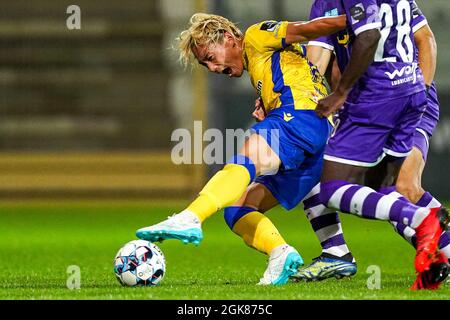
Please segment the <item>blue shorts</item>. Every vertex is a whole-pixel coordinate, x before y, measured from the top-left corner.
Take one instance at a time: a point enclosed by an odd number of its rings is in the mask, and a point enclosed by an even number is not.
[[[270,112],[265,120],[253,126],[252,131],[263,136],[280,158],[282,164],[278,172],[274,175],[259,176],[255,182],[265,185],[283,207],[289,210],[297,206],[310,191],[320,180],[323,161],[323,155],[328,138],[333,128],[328,120],[319,118],[313,110],[295,110],[290,107],[281,107]]]
[[[311,157],[307,157],[301,165],[296,169],[289,170],[281,169],[274,175],[270,175],[260,176],[256,178],[255,182],[265,186],[285,209],[290,210],[297,206],[316,184],[317,185],[320,181],[323,163],[323,152]]]

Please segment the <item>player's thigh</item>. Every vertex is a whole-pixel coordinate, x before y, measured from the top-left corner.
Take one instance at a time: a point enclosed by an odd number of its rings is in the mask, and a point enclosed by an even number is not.
[[[279,157],[276,152],[272,149],[264,138],[258,134],[254,133],[248,138],[241,149],[239,153],[249,158],[255,164],[257,176],[258,175],[278,172],[277,171],[281,164],[281,161]]]
[[[389,175],[388,170],[388,162],[384,159],[376,166],[368,169],[365,175],[364,181],[364,185],[376,190],[380,188],[386,184],[391,185],[395,184],[393,178]],[[391,184],[388,184],[388,181],[391,181]]]
[[[263,184],[259,183],[252,183],[247,189],[243,195],[233,206],[246,207],[253,208],[263,213],[271,209],[280,203],[278,201],[272,194]]]
[[[422,153],[417,147],[413,147],[411,154],[406,158],[400,170],[397,180],[396,184],[397,190],[412,202],[415,203],[419,200],[423,193],[421,185],[422,174],[425,166],[425,162],[423,158]]]
[[[365,175],[369,168],[359,166],[351,165],[333,161],[325,160],[324,163],[321,179],[321,183],[329,181],[338,180],[346,181],[350,183],[360,184],[364,184],[365,179]]]
[[[411,154],[406,158],[400,170],[398,181],[407,184],[413,184],[419,186],[421,185],[421,179],[423,171],[425,166],[425,162],[419,149],[414,146]]]
[[[377,190],[384,187],[389,187],[395,185],[399,172],[405,159],[406,158],[401,158],[386,156],[380,164],[368,170],[365,176],[365,185],[374,189]]]

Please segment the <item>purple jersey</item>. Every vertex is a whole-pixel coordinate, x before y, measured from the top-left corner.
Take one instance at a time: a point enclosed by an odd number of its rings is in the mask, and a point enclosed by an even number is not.
[[[344,14],[347,16],[347,29],[333,35],[317,39],[309,44],[322,43],[325,48],[334,49],[341,72],[345,70],[351,54],[352,46],[355,37],[362,32],[376,28],[380,29],[381,37],[373,62],[368,68],[366,72],[355,84],[348,97],[348,102],[376,101],[407,96],[424,90],[423,76],[415,60],[416,53],[412,31],[413,7],[413,0],[315,0],[311,10],[310,19],[326,16],[332,16]]]

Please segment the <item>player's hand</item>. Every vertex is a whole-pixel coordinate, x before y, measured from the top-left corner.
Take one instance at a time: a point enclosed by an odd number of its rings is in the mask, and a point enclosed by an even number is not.
[[[336,112],[341,109],[347,97],[347,94],[340,94],[336,92],[334,92],[325,98],[319,101],[315,111],[318,116],[322,118],[323,116],[324,118],[328,117]]]
[[[266,116],[266,114],[263,103],[262,99],[260,97],[255,100],[255,109],[252,114],[252,117],[258,122],[260,122],[264,120]]]

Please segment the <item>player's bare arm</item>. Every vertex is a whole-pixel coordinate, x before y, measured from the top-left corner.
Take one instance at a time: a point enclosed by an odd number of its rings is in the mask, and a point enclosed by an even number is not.
[[[329,35],[338,32],[346,27],[346,16],[344,15],[334,17],[318,18],[310,21],[304,22],[291,22],[288,24],[286,36],[286,44],[299,43],[315,39],[319,37]]]
[[[341,77],[341,72],[340,70],[336,58],[335,60],[334,58],[331,72],[331,76],[330,83],[332,91],[335,91]]]
[[[265,119],[266,115],[263,102],[261,97],[258,97],[255,101],[255,108],[252,114],[252,117],[258,122],[262,121]]]
[[[319,72],[323,75],[326,73],[328,66],[331,60],[332,51],[321,46],[313,45],[308,45],[307,52],[307,56],[308,60],[318,68]]]
[[[381,36],[379,29],[371,29],[361,33],[356,37],[348,66],[343,73],[335,91],[327,97],[319,101],[316,112],[320,117],[327,117],[339,110],[346,100],[348,94],[357,80],[364,74],[368,67],[373,61],[379,40]]]
[[[430,25],[425,25],[414,33],[414,40],[418,48],[418,56],[419,66],[421,69],[424,77],[424,81],[427,86],[431,86],[435,73],[436,69],[437,47],[436,41],[433,33],[429,26]]]

